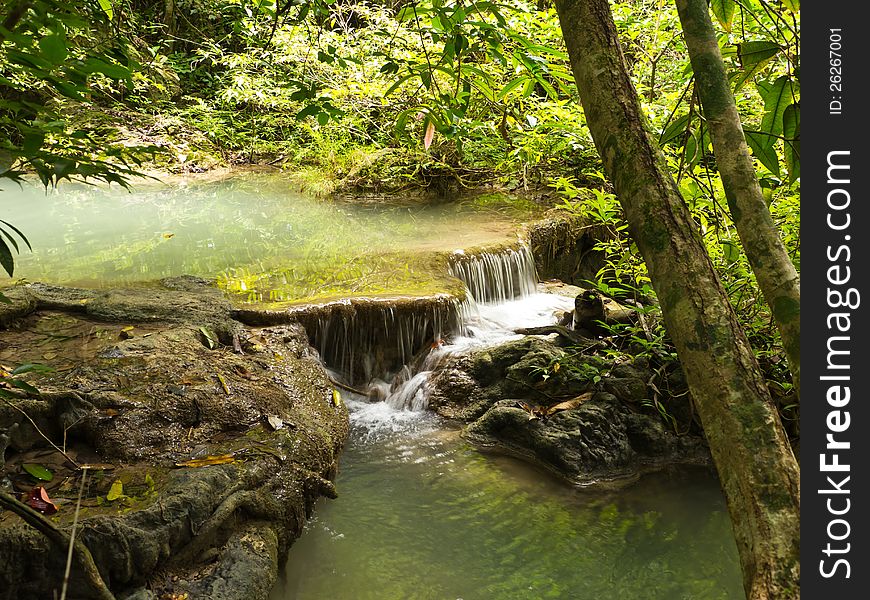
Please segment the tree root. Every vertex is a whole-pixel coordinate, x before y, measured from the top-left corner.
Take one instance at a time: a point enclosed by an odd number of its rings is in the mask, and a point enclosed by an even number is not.
[[[39,513],[7,493],[0,491],[0,506],[16,514],[29,525],[42,533],[64,553],[70,545],[70,536],[44,517]],[[73,547],[76,560],[81,569],[87,583],[94,593],[94,597],[103,600],[115,600],[114,596],[106,585],[95,564],[88,548],[79,540],[75,540]]]

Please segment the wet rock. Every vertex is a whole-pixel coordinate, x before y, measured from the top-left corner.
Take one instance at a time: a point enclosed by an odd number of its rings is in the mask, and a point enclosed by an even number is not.
[[[250,328],[230,319],[230,306],[202,281],[183,277],[151,290],[96,292],[36,286],[18,293],[32,296],[36,311],[19,319],[14,330],[0,331],[0,345],[24,356],[38,348],[55,371],[29,374],[26,380],[40,389],[40,396],[24,394],[10,403],[0,403],[0,441],[6,458],[0,478],[24,493],[36,482],[20,468],[25,461],[50,465],[55,477],[44,484],[60,510],[56,518],[60,527],[69,529],[81,474],[70,461],[97,465],[89,474],[77,533],[89,548],[106,583],[121,597],[159,597],[165,593],[187,593],[190,598],[266,598],[291,542],[299,535],[319,496],[336,497],[331,481],[349,428],[346,406],[334,401],[329,376],[310,351],[306,332],[297,324]],[[50,597],[59,590],[66,555],[37,532],[13,518],[0,518],[0,588],[12,597]],[[237,353],[230,339],[209,350],[199,340],[199,327],[204,324],[236,336],[245,353]],[[70,597],[88,597],[88,588],[74,569]],[[123,482],[123,494],[110,502],[106,495],[115,480]],[[276,431],[265,425],[267,414],[281,419],[285,426]],[[181,466],[191,459],[215,459],[211,466]],[[134,337],[119,340],[118,331],[135,324]],[[65,448],[66,456],[60,456],[47,440]]]
[[[527,411],[517,407],[516,400],[501,400],[464,430],[463,436],[480,447],[502,452],[523,458],[568,479],[575,484],[584,485],[635,477],[644,471],[675,463],[705,463],[708,459],[706,448],[699,438],[674,435],[666,430],[658,418],[633,412],[612,394],[599,393],[578,408],[559,412],[547,419],[531,419]]]
[[[580,484],[633,477],[647,470],[677,463],[706,463],[710,458],[699,432],[663,416],[650,400],[654,396],[665,409],[676,400],[664,394],[671,389],[651,369],[647,358],[611,360],[562,348],[550,341],[535,336],[521,339],[447,358],[430,380],[429,406],[443,416],[468,423],[463,436],[480,447],[521,457]],[[542,411],[570,398],[586,397],[589,393],[595,394],[575,408],[557,411],[547,418],[532,418],[531,409]],[[677,435],[675,424],[681,434],[692,431],[690,435]]]

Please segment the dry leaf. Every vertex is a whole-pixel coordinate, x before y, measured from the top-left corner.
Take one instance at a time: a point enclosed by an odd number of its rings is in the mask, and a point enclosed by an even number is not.
[[[267,422],[272,429],[276,431],[282,429],[284,425],[283,421],[280,417],[273,415],[269,415],[265,418]]]
[[[188,467],[193,468],[232,463],[236,461],[232,454],[226,454],[224,455],[213,455],[200,458],[175,463],[175,467]]]
[[[429,149],[432,143],[434,137],[435,131],[435,127],[434,122],[430,120],[427,125],[424,137],[424,147],[427,151]]]
[[[591,398],[593,394],[589,392],[572,399],[549,406],[546,410],[546,415],[549,416],[557,412],[577,408],[581,404]]]
[[[46,515],[52,515],[58,512],[58,507],[52,502],[45,489],[41,486],[37,486],[32,489],[25,503],[35,510]]]

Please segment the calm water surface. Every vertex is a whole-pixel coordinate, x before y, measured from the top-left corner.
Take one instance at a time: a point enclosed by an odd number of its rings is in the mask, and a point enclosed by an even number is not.
[[[737,553],[722,493],[713,474],[701,468],[653,475],[626,489],[609,493],[576,491],[513,460],[482,455],[463,443],[454,432],[440,429],[432,416],[400,415],[392,430],[383,427],[385,406],[356,408],[354,433],[343,456],[337,484],[339,499],[319,501],[315,518],[291,550],[286,573],[270,600],[439,599],[489,600],[494,599],[743,599]]]
[[[48,193],[36,184],[19,188],[7,182],[0,193],[0,218],[13,223],[27,235],[35,251],[24,251],[17,260],[16,276],[29,280],[93,287],[139,283],[182,274],[216,277],[223,288],[243,295],[249,300],[276,300],[397,291],[429,293],[443,289],[444,265],[436,269],[427,263],[433,252],[516,239],[516,223],[529,217],[529,212],[509,215],[477,204],[444,204],[407,207],[392,205],[364,206],[322,201],[298,193],[281,176],[261,175],[236,176],[222,181],[139,185],[131,193],[118,187],[65,184]]]

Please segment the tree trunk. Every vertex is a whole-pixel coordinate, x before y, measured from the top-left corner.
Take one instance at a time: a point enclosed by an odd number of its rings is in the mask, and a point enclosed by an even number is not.
[[[573,71],[589,127],[607,174],[613,183],[629,223],[629,229],[646,262],[661,305],[666,326],[676,346],[717,468],[729,508],[742,567],[746,593],[751,600],[799,598],[799,470],[753,353],[658,146],[646,130],[639,100],[626,68],[607,0],[557,0],[556,4]]]
[[[741,122],[727,76],[708,9],[706,0],[675,0],[696,81],[696,88],[710,132],[718,169],[720,173],[730,211],[750,264],[779,329],[796,390],[800,394],[800,277],[788,255],[762,194],[744,136]]]

